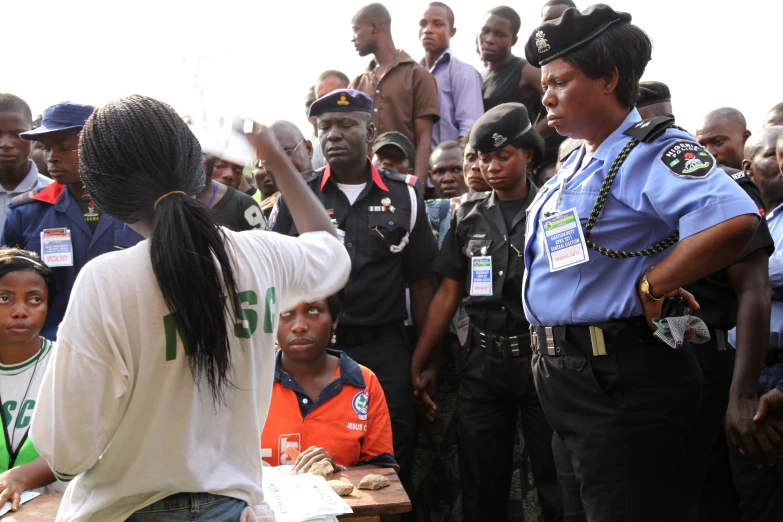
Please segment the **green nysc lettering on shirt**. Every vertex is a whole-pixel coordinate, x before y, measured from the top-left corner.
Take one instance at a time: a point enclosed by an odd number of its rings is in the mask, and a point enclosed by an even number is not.
[[[257,329],[259,321],[259,315],[256,309],[258,302],[258,294],[252,290],[246,290],[238,293],[239,304],[236,321],[234,325],[234,334],[237,338],[248,339],[254,334]],[[163,317],[164,328],[166,343],[166,361],[176,360],[177,354],[177,339],[181,339],[186,355],[191,352],[186,336],[176,318],[178,313],[174,312]],[[276,296],[276,287],[269,287],[266,292],[263,314],[263,323],[262,328],[263,332],[269,334],[273,333],[275,321],[277,317]]]

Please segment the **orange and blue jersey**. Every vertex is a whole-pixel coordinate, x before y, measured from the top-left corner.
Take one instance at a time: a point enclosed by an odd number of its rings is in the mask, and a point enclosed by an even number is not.
[[[281,369],[282,350],[277,350],[273,390],[268,416],[261,437],[262,457],[265,462],[273,466],[294,464],[284,450],[289,446],[301,451],[313,446],[323,447],[338,464],[350,467],[366,464],[382,467],[398,467],[393,452],[391,423],[384,393],[374,373],[366,367],[360,365],[341,351],[326,350],[329,354],[340,358],[339,366],[332,379],[314,400],[305,393],[292,377]]]
[[[123,223],[105,214],[101,215],[95,234],[91,232],[77,201],[71,194],[67,187],[59,183],[52,184],[36,192],[28,192],[12,199],[3,227],[0,244],[22,248],[41,255],[41,232],[46,229],[66,228],[70,229],[73,255],[73,266],[55,267],[53,269],[57,290],[51,301],[45,324],[40,335],[45,338],[55,340],[58,327],[64,316],[73,285],[79,272],[88,261],[102,254],[134,246],[144,238]],[[134,276],[129,272],[128,277]]]

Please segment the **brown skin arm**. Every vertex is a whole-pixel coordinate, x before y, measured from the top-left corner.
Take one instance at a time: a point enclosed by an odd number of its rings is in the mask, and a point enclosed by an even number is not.
[[[37,489],[53,483],[56,479],[52,471],[46,461],[41,456],[31,462],[8,470],[0,475],[0,507],[7,501],[11,501],[12,505],[12,511],[17,511],[21,501],[21,493],[26,490]]]
[[[429,172],[429,159],[431,151],[431,147],[433,120],[431,116],[424,116],[426,117],[415,118],[414,122],[416,155],[413,167],[415,176],[422,181],[425,191]]]
[[[299,233],[326,231],[336,237],[336,231],[323,206],[310,189],[297,171],[273,134],[264,126],[254,124],[254,132],[246,136],[251,145],[256,149],[257,155],[274,174],[276,185],[285,199],[293,220]]]
[[[757,385],[764,362],[769,340],[771,300],[771,291],[768,272],[768,257],[766,249],[759,249],[746,258],[727,269],[733,289],[738,298],[737,345],[735,364],[726,419],[728,432],[733,442],[759,466],[765,461],[772,463],[783,448],[783,429],[771,419],[754,423],[753,419],[758,408]]]
[[[738,257],[750,241],[758,226],[759,218],[755,215],[747,214],[732,218],[682,240],[674,247],[669,255],[648,272],[648,279],[651,294],[656,297],[668,297],[683,296],[692,308],[699,308],[692,295],[679,288],[717,271],[726,266]],[[656,330],[652,320],[660,317],[664,301],[649,301],[639,292],[641,302],[650,328]]]
[[[421,409],[428,420],[433,423],[437,406],[433,399],[434,393],[435,377],[440,360],[433,353],[448,329],[450,322],[456,311],[464,291],[464,284],[448,277],[444,277],[426,312],[426,318],[419,330],[419,339],[411,361],[411,375],[413,386],[414,401],[423,403]]]
[[[419,331],[420,335],[412,359],[412,380],[416,391],[423,390],[418,385],[420,375],[432,358],[433,352],[444,335],[458,307],[465,290],[465,284],[445,276],[428,308],[423,326]]]

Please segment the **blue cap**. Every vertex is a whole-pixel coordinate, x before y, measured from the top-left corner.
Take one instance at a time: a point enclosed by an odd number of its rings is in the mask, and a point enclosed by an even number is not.
[[[316,117],[322,114],[332,112],[362,112],[373,113],[373,101],[366,93],[353,89],[338,89],[318,99],[311,105],[308,113],[308,117]]]
[[[86,121],[96,108],[92,106],[79,104],[71,102],[65,101],[49,107],[43,113],[41,126],[33,130],[26,132],[20,134],[20,137],[27,140],[38,140],[45,135],[55,132],[67,130],[80,129],[84,126]]]

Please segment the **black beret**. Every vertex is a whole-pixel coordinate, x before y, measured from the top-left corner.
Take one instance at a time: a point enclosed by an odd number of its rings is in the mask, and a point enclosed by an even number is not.
[[[583,13],[575,8],[568,8],[560,18],[542,24],[531,34],[525,46],[525,53],[527,61],[533,66],[538,68],[582,46],[605,31],[608,27],[617,22],[625,23],[630,22],[632,17],[629,13],[617,12],[607,5],[603,4],[596,4],[585,9]]]
[[[308,113],[308,117],[316,117],[322,114],[330,112],[361,112],[372,113],[373,107],[373,101],[368,95],[360,91],[352,89],[338,89],[318,99],[311,105]]]
[[[640,108],[659,103],[667,102],[671,101],[671,96],[670,91],[667,85],[661,82],[653,81],[645,81],[639,83],[639,92],[636,107]]]
[[[476,121],[471,128],[469,146],[480,152],[487,153],[495,151],[515,142],[532,130],[532,126],[527,111],[524,105],[517,103],[504,103],[489,110]]]

